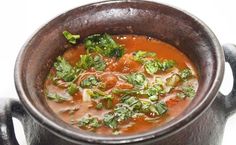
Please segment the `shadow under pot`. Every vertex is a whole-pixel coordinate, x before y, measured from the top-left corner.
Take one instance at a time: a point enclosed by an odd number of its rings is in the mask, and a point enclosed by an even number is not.
[[[226,120],[236,109],[235,87],[235,81],[232,92],[228,96],[224,96],[218,91],[223,77],[225,60],[228,62],[233,70],[233,75],[235,78],[236,58],[236,46],[228,44],[222,47],[213,33],[202,21],[188,13],[169,6],[153,2],[133,0],[129,1],[121,1],[117,0],[91,4],[76,8],[57,17],[48,23],[32,36],[32,37],[23,47],[18,56],[15,67],[15,81],[16,87],[20,100],[5,99],[1,100],[0,111],[0,116],[1,128],[6,128],[0,130],[1,137],[0,143],[8,145],[16,145],[18,144],[14,134],[14,130],[12,122],[12,115],[22,121],[28,145],[49,145],[106,144],[138,144],[142,145],[147,144],[172,145],[198,145],[202,144],[207,145],[220,145]],[[125,34],[146,35],[164,41],[174,46],[190,58],[195,65],[199,75],[199,87],[195,97],[185,111],[175,118],[167,123],[157,128],[152,129],[147,132],[123,136],[124,135],[114,136],[97,135],[73,127],[54,116],[56,115],[49,108],[45,100],[43,89],[45,80],[49,71],[57,57],[65,52],[66,48],[64,47],[67,42],[61,34],[64,30],[70,30],[72,33],[81,35],[81,40],[90,35],[101,33],[108,33],[114,35]]]

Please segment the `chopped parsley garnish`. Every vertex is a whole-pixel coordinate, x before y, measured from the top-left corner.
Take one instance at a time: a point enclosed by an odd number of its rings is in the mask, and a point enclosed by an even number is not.
[[[109,109],[113,107],[113,98],[114,98],[111,94],[107,94],[99,90],[91,90],[87,91],[89,96],[93,99],[96,100],[98,107],[97,109],[101,107],[98,106],[106,107],[104,108]],[[102,105],[99,105],[100,104]]]
[[[145,113],[149,113],[151,112],[156,114],[157,115],[162,115],[166,113],[168,109],[166,104],[163,102],[158,102],[153,104],[150,102],[146,101],[142,101],[141,100],[142,104],[141,112]]]
[[[63,31],[63,34],[65,38],[70,42],[68,43],[75,44],[76,44],[77,39],[81,38],[80,37],[80,35],[74,35],[67,31]]]
[[[180,71],[180,77],[183,78],[181,79],[185,81],[192,76],[192,73],[190,69],[188,68],[186,68]]]
[[[101,56],[97,55],[96,54],[93,58],[93,56],[89,54],[84,54],[86,55],[80,55],[80,60],[81,61],[77,62],[76,66],[79,68],[85,69],[86,70],[92,67],[96,68],[94,69],[98,71],[102,71],[106,68],[106,64],[105,62],[102,58]]]
[[[98,85],[99,81],[97,79],[94,75],[91,75],[89,76],[85,79],[82,81],[81,80],[80,86],[83,88],[92,88],[94,86]]]
[[[154,85],[146,87],[148,88],[140,89],[140,88],[128,90],[115,89],[111,92],[115,94],[131,95],[143,95],[148,96],[149,100],[152,101],[158,101],[159,97],[159,95],[163,94],[167,93],[166,92],[161,85],[157,84]]]
[[[167,69],[171,68],[175,65],[175,61],[171,60],[163,60],[161,63],[160,68],[162,71],[166,71]]]
[[[94,65],[93,65],[95,69],[95,70],[100,71],[101,71],[105,70],[106,64],[104,60],[103,60],[101,56],[97,55],[96,55],[93,60],[94,61]]]
[[[162,86],[156,84],[152,86],[151,86],[146,90],[146,94],[150,97],[155,98],[151,96],[157,96],[161,94],[165,94],[165,92]],[[158,97],[157,98],[158,100]]]
[[[148,101],[142,101],[136,97],[132,96],[125,96],[121,98],[120,103],[116,104],[116,106],[113,112],[110,112],[104,115],[104,117],[103,121],[105,125],[113,129],[117,129],[119,123],[130,118],[134,118],[140,115],[137,114],[148,113],[154,113],[157,115],[162,115],[166,113],[168,109],[166,104],[164,102],[160,102],[152,103]]]
[[[95,129],[101,126],[101,123],[98,118],[90,116],[89,114],[88,116],[86,116],[82,118],[78,121],[78,127],[81,127],[89,129]]]
[[[173,67],[175,64],[176,63],[172,60],[165,60],[161,62],[159,60],[155,59],[156,60],[147,60],[144,64],[145,69],[147,73],[152,74],[154,74],[158,71],[164,71],[168,69]]]
[[[175,64],[176,63],[172,60],[163,60],[162,62],[157,59],[147,59],[145,58],[150,57],[152,58],[156,56],[156,53],[143,51],[135,51],[137,52],[133,53],[133,60],[137,61],[143,64],[144,64],[145,69],[147,73],[151,74],[155,74],[156,72],[162,70],[160,71],[164,71],[168,69],[173,67]]]
[[[90,55],[84,54],[86,55],[80,55],[80,60],[81,61],[77,62],[76,66],[77,64],[77,67],[81,68],[86,70],[93,66],[93,57]]]
[[[125,96],[121,98],[121,102],[128,105],[130,108],[131,106],[131,108],[133,111],[138,110],[142,107],[142,103],[141,102],[137,97],[131,96]]]
[[[81,61],[77,62],[76,66],[79,68],[85,69],[86,70],[91,68],[92,67],[96,68],[94,69],[98,71],[103,71],[105,69],[106,65],[106,64],[102,58],[101,56],[97,55],[96,54],[93,58],[93,56],[89,54],[84,54],[86,55],[80,55],[80,60]]]
[[[195,96],[196,94],[196,93],[193,86],[186,86],[182,88],[183,90],[184,95],[191,98]]]
[[[117,104],[114,110],[114,112],[111,112],[104,115],[104,117],[103,121],[105,125],[113,129],[117,129],[118,127],[118,123],[128,119],[133,116],[133,112],[128,105],[121,103],[119,104]]]
[[[147,80],[144,74],[140,73],[132,73],[130,74],[126,76],[125,75],[125,80],[126,78],[127,82],[135,86],[136,87],[141,87],[146,85],[147,84]]]
[[[124,47],[118,44],[114,41],[110,35],[106,34],[97,34],[89,36],[84,40],[85,49],[86,47],[87,52],[92,53],[90,52],[95,52],[103,55],[104,56],[109,57],[113,57],[120,58],[124,53]]]
[[[196,94],[196,93],[193,86],[184,86],[183,88],[182,86],[182,91],[176,94],[177,97],[181,99],[185,99],[186,97],[193,98]]]
[[[163,102],[159,102],[155,104],[154,104],[156,111],[157,115],[162,115],[167,112],[168,109],[166,104]]]
[[[103,121],[105,125],[113,129],[116,129],[118,125],[118,122],[114,114],[112,113],[108,113],[104,115]]]
[[[135,111],[136,111],[140,110],[142,106],[141,102],[138,98],[130,96],[126,96],[121,99],[121,103],[116,104],[116,106],[113,112],[108,113],[104,115],[104,119],[103,120],[105,125],[113,129],[117,129],[118,125],[118,123],[128,119],[135,115]]]
[[[54,64],[54,66],[56,70],[56,74],[58,78],[62,79],[67,82],[73,81],[76,77],[76,69],[71,66],[63,57],[59,56]]]
[[[149,60],[147,61],[146,61],[144,66],[147,73],[152,74],[156,73],[159,69],[160,71],[160,65],[159,61],[155,60]]]
[[[139,50],[141,51],[137,51],[133,53],[133,60],[143,63],[144,62],[144,58],[149,57],[155,57],[156,55],[156,53],[152,52],[143,51]]]
[[[78,92],[78,88],[76,84],[72,83],[68,86],[67,91],[67,92],[72,96],[76,93]]]
[[[129,119],[131,116],[132,118],[133,113],[134,113],[132,109],[133,108],[129,108],[131,107],[127,104],[119,103],[121,104],[117,104],[114,110],[114,114],[118,122],[119,122]]]

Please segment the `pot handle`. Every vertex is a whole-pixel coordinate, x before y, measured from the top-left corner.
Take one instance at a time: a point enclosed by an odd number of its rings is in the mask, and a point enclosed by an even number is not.
[[[13,99],[7,98],[1,98],[0,101],[1,102],[0,105],[0,144],[3,145],[19,145],[19,144],[16,139],[14,129],[12,118],[12,116],[16,117],[17,118],[22,121],[22,120],[26,114],[22,106],[19,101]]]
[[[236,45],[230,44],[227,44],[223,45],[223,47],[225,55],[226,63],[227,61],[230,65],[232,70],[234,82],[233,83],[233,88],[231,92],[226,96],[225,97],[225,101],[226,115],[229,116],[236,112]]]

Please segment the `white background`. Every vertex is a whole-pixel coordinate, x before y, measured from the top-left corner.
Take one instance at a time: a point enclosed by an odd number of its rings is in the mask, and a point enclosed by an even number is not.
[[[14,82],[13,75],[15,59],[20,49],[26,40],[40,27],[48,21],[61,13],[78,6],[97,1],[95,0],[32,0],[1,0],[0,3],[0,74],[0,97],[9,97],[18,98],[14,86]],[[186,0],[159,0],[159,2],[163,2],[180,8],[190,12],[204,21],[214,32],[222,44],[227,43],[232,43],[236,44],[236,5],[234,0],[207,0],[198,0],[194,1]],[[226,125],[223,141],[223,145],[235,145],[236,127],[236,114],[230,117]],[[232,79],[231,70],[227,66],[224,80],[220,91],[226,94],[231,90],[233,77]],[[21,145],[25,145],[26,144],[21,126],[18,120],[14,120],[15,125],[16,135]]]

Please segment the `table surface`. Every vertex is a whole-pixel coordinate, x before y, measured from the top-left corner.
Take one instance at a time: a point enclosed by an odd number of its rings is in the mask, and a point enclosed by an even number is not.
[[[94,2],[99,0],[88,0],[84,1],[72,0],[42,0],[38,1],[28,0],[2,0],[0,3],[0,16],[1,20],[0,23],[1,33],[0,38],[1,42],[0,65],[1,69],[0,74],[1,78],[0,91],[0,97],[8,97],[17,98],[17,94],[14,85],[13,73],[15,60],[20,49],[29,37],[39,28],[48,21],[61,13],[73,8],[89,3]],[[200,0],[196,1],[182,0],[158,0],[161,2],[183,9],[193,14],[205,22],[213,31],[215,33],[221,44],[230,43],[236,44],[236,16],[235,18],[236,10],[234,0],[226,0],[210,1]],[[236,125],[236,114],[228,119],[225,130],[223,141],[223,145],[235,145]],[[227,64],[224,79],[220,91],[224,94],[229,93],[232,87],[233,81],[232,73],[230,68]],[[14,119],[15,130],[18,141],[22,145],[26,144],[21,124],[18,120]]]

